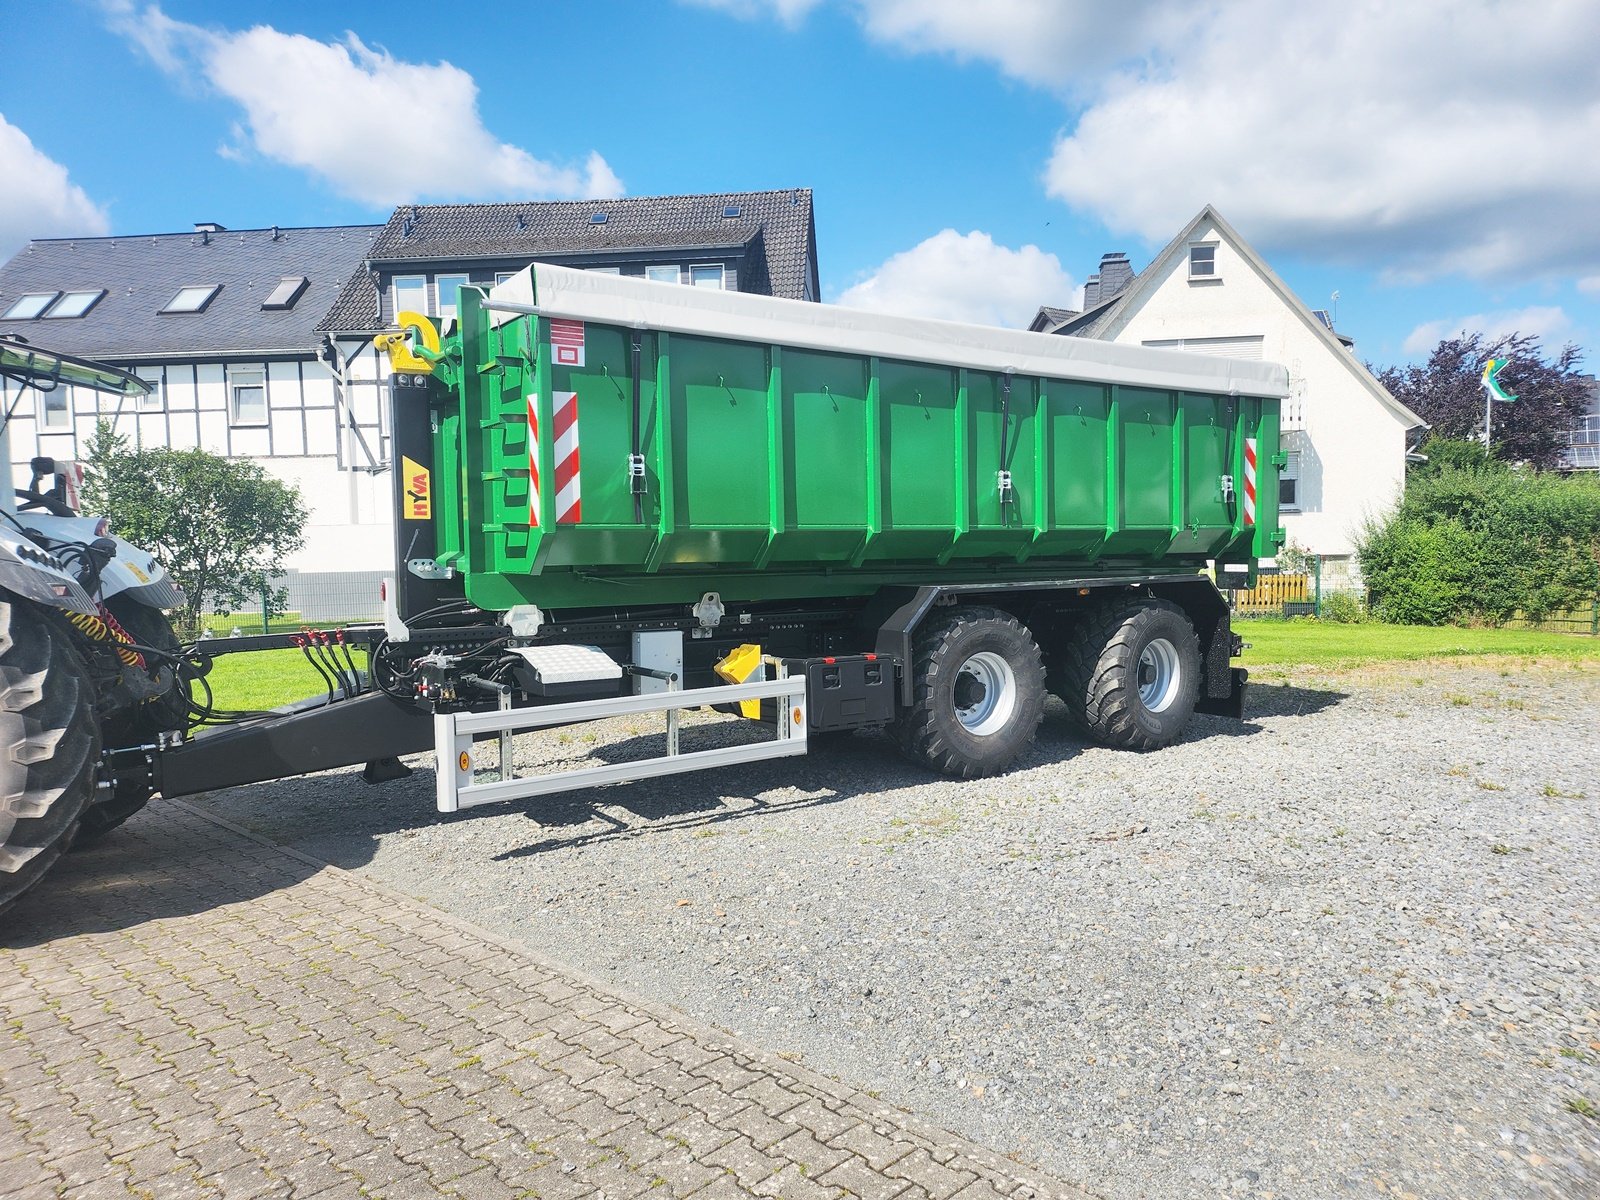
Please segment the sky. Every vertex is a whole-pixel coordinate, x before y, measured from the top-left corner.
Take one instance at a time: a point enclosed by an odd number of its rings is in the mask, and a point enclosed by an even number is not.
[[[277,0],[271,6],[140,0],[6,0],[8,60],[0,82],[0,257],[36,237],[175,232],[209,220],[234,228],[379,222],[400,202],[557,199],[812,187],[824,300],[878,309],[1023,327],[1041,304],[1078,308],[1082,284],[1106,251],[1125,250],[1139,269],[1207,203],[1214,205],[1312,308],[1330,308],[1363,357],[1379,366],[1416,359],[1456,331],[1520,332],[1600,350],[1600,5],[1587,0],[1286,4],[1270,0],[622,0],[435,6],[424,14],[388,5]]]

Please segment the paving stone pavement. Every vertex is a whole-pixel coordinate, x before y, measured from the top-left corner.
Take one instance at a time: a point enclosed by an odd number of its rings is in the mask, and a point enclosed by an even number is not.
[[[72,856],[0,921],[0,1195],[8,1197],[97,1197],[414,1196],[607,1198],[764,1196],[808,1200],[851,1195],[868,1200],[1015,1200],[1087,1194],[674,1012],[616,992],[420,903],[260,839],[179,802],[159,802],[97,848]]]

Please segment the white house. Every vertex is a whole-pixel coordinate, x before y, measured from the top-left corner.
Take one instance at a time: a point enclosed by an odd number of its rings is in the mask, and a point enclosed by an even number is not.
[[[1313,312],[1292,292],[1262,258],[1212,207],[1207,206],[1136,276],[1122,253],[1105,255],[1099,273],[1087,281],[1083,313],[1043,308],[1031,326],[1037,331],[1194,352],[1275,361],[1289,368],[1291,393],[1282,413],[1283,445],[1288,460],[1280,478],[1280,507],[1287,538],[1317,554],[1349,564],[1362,524],[1396,504],[1403,488],[1408,436],[1425,422],[1389,394],[1353,352],[1351,340],[1336,333],[1326,312]]]

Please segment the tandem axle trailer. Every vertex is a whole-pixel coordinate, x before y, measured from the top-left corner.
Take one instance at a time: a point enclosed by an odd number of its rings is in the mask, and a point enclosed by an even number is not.
[[[396,574],[385,585],[383,624],[300,636],[324,694],[268,713],[219,713],[204,682],[215,655],[289,644],[270,637],[178,645],[150,584],[113,596],[120,556],[133,556],[147,580],[157,567],[70,510],[66,484],[25,501],[67,514],[16,511],[0,563],[0,655],[31,672],[59,659],[50,695],[0,692],[0,720],[27,723],[42,704],[73,759],[0,778],[9,811],[50,810],[0,829],[0,908],[20,894],[73,839],[114,828],[157,793],[171,797],[360,764],[375,784],[407,774],[400,757],[433,749],[440,811],[805,753],[819,735],[882,728],[911,761],[964,779],[1004,772],[1032,741],[1051,692],[1086,735],[1111,746],[1150,751],[1176,741],[1195,712],[1241,717],[1246,679],[1227,605],[1210,574],[1246,582],[1283,541],[1277,521],[1278,419],[1288,379],[1283,367],[700,290],[537,264],[502,285],[462,287],[453,330],[404,312],[380,342],[388,352]],[[551,773],[519,773],[516,740],[543,730],[622,716],[661,718],[661,753]],[[136,389],[138,381],[87,363],[45,366],[31,348],[12,356],[49,383],[68,369],[89,385]],[[744,735],[708,748],[681,715],[709,708],[752,723]]]

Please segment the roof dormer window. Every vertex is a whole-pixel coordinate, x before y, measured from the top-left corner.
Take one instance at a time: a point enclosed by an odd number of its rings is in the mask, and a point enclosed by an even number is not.
[[[43,293],[27,293],[21,296],[6,310],[1,319],[12,320],[25,320],[37,318],[53,303],[60,294],[57,290]]]
[[[262,310],[287,310],[292,308],[308,286],[308,278],[303,276],[282,277],[261,305]]]
[[[87,314],[106,293],[105,289],[68,291],[44,315],[45,319],[68,318],[79,318]]]
[[[163,314],[195,314],[203,312],[220,290],[221,284],[209,284],[207,285],[193,285],[182,287],[160,311]]]

